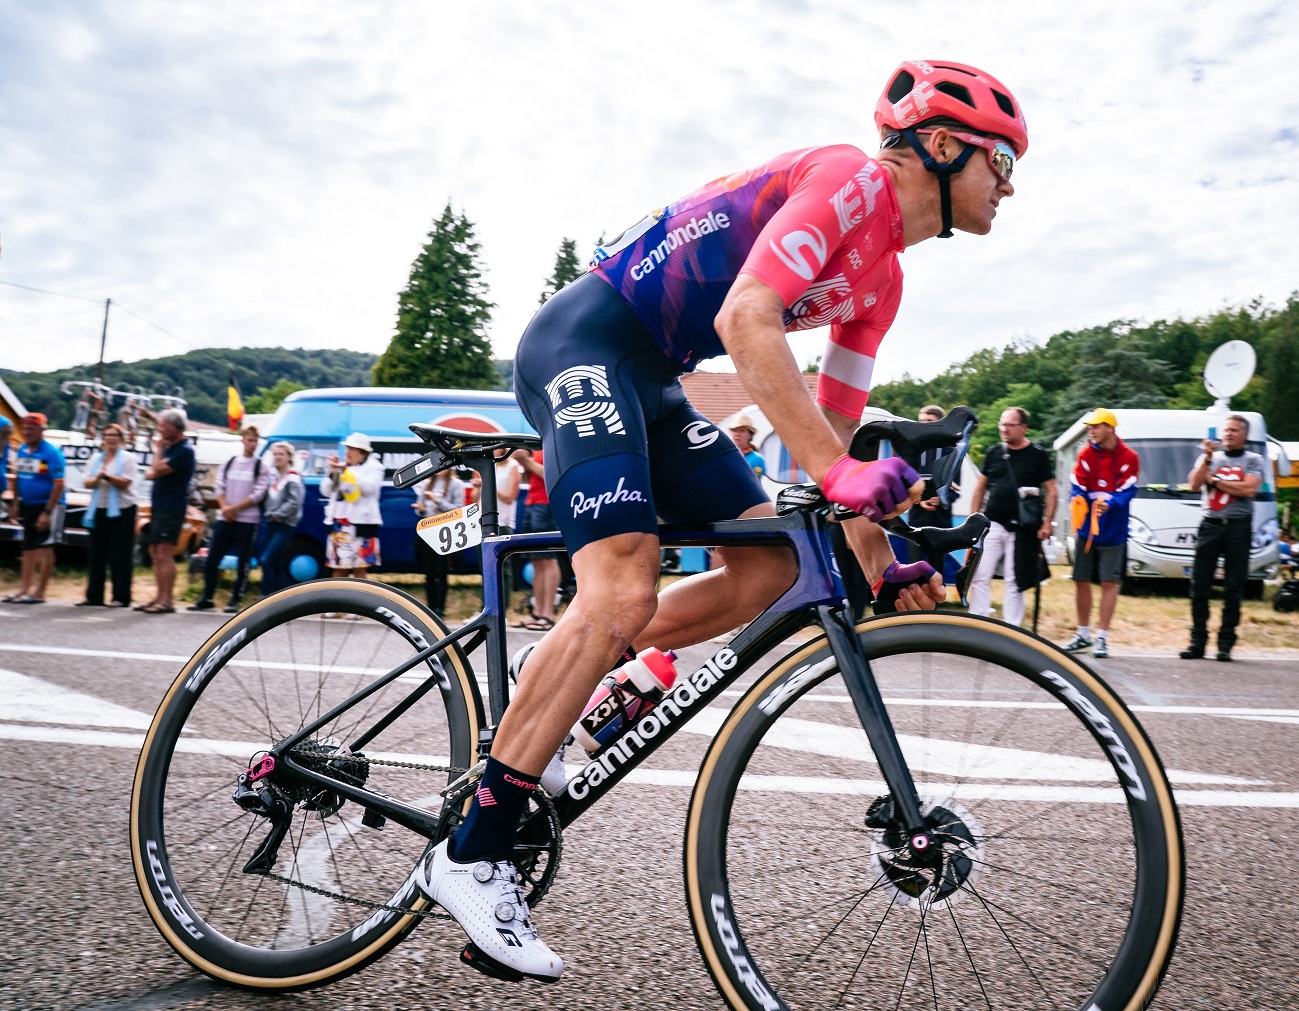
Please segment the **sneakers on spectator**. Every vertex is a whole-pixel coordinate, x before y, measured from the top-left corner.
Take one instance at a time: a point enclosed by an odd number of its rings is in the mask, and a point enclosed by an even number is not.
[[[195,603],[187,607],[187,611],[206,611],[215,609],[215,605],[212,600],[205,598],[201,598]]]
[[[1102,639],[1098,639],[1093,649],[1092,654],[1094,658],[1100,659],[1109,658],[1109,653],[1107,640]]]
[[[511,862],[482,860],[461,864],[448,856],[449,840],[442,840],[422,861],[416,872],[416,882],[426,895],[453,916],[472,941],[461,959],[492,976],[508,979],[532,978],[545,982],[557,982],[563,970],[563,961],[539,937],[530,920],[528,907],[522,895],[516,870]]]
[[[1080,633],[1076,633],[1073,638],[1061,648],[1067,653],[1074,653],[1084,651],[1092,648],[1094,644],[1093,640],[1085,636]]]

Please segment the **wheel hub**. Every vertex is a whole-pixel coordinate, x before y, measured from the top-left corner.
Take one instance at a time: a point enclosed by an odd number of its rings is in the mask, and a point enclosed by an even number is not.
[[[910,835],[896,815],[892,799],[887,796],[875,799],[864,820],[871,837],[871,865],[875,880],[890,893],[897,903],[919,909],[950,904],[968,897],[981,870],[984,858],[984,836],[981,828],[968,810],[953,800],[921,800],[927,832]]]

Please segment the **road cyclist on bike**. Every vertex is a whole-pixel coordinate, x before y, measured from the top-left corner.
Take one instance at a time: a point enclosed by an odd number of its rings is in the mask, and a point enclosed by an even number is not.
[[[789,450],[830,500],[862,515],[844,527],[880,602],[897,610],[931,609],[945,596],[941,578],[927,563],[898,564],[878,523],[916,502],[924,484],[900,458],[864,463],[845,454],[866,402],[876,350],[894,319],[902,294],[898,253],[930,237],[989,233],[1000,201],[1012,195],[1011,171],[1028,146],[1025,122],[1017,101],[999,81],[972,67],[940,61],[911,61],[895,70],[874,112],[882,147],[874,158],[849,145],[798,150],[710,183],[650,215],[596,252],[590,271],[548,300],[524,331],[515,360],[516,393],[529,420],[541,435],[554,518],[572,558],[579,592],[557,625],[537,645],[497,731],[475,799],[456,834],[433,849],[417,873],[423,891],[455,917],[489,966],[544,981],[558,980],[564,963],[536,934],[511,861],[520,815],[595,687],[627,649],[694,645],[751,620],[795,581],[793,553],[772,547],[722,547],[722,566],[675,584],[659,595],[658,520],[708,522],[775,515],[774,507],[733,443],[686,401],[678,377],[705,359],[729,353],[742,380]],[[785,339],[786,331],[831,326],[814,404]]]

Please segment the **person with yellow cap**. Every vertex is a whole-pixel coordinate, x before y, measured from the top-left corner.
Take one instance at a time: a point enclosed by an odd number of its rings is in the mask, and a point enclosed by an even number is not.
[[[1095,408],[1081,420],[1088,428],[1088,442],[1080,451],[1071,476],[1071,523],[1075,540],[1073,573],[1078,624],[1075,636],[1062,648],[1071,653],[1092,649],[1094,658],[1108,658],[1108,631],[1115,611],[1126,562],[1130,502],[1136,493],[1140,467],[1139,456],[1117,436],[1118,419],[1111,409]],[[1094,641],[1091,627],[1092,583],[1101,585],[1101,599]]]

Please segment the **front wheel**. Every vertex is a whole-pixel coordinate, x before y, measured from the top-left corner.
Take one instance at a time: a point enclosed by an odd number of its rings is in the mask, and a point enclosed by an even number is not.
[[[917,787],[936,847],[922,858],[913,853],[825,638],[811,641],[761,676],[720,726],[691,799],[685,847],[685,880],[693,927],[705,964],[732,1008],[925,1007],[1139,1009],[1151,1000],[1172,954],[1182,908],[1184,876],[1180,823],[1168,781],[1150,742],[1125,706],[1093,672],[1039,639],[988,619],[943,613],[873,618],[857,628]]]
[[[390,586],[361,580],[327,580],[286,589],[258,603],[222,626],[181,670],[153,719],[138,762],[131,805],[131,844],[135,873],[148,913],[167,941],[193,966],[222,981],[251,988],[289,990],[318,986],[343,977],[381,956],[416,925],[429,904],[413,883],[412,871],[431,839],[383,818],[279,762],[265,769],[265,753],[310,723],[326,722],[288,753],[304,768],[436,815],[447,783],[472,764],[482,714],[471,667],[454,644],[346,708],[346,701],[447,633],[434,616],[411,598]]]

